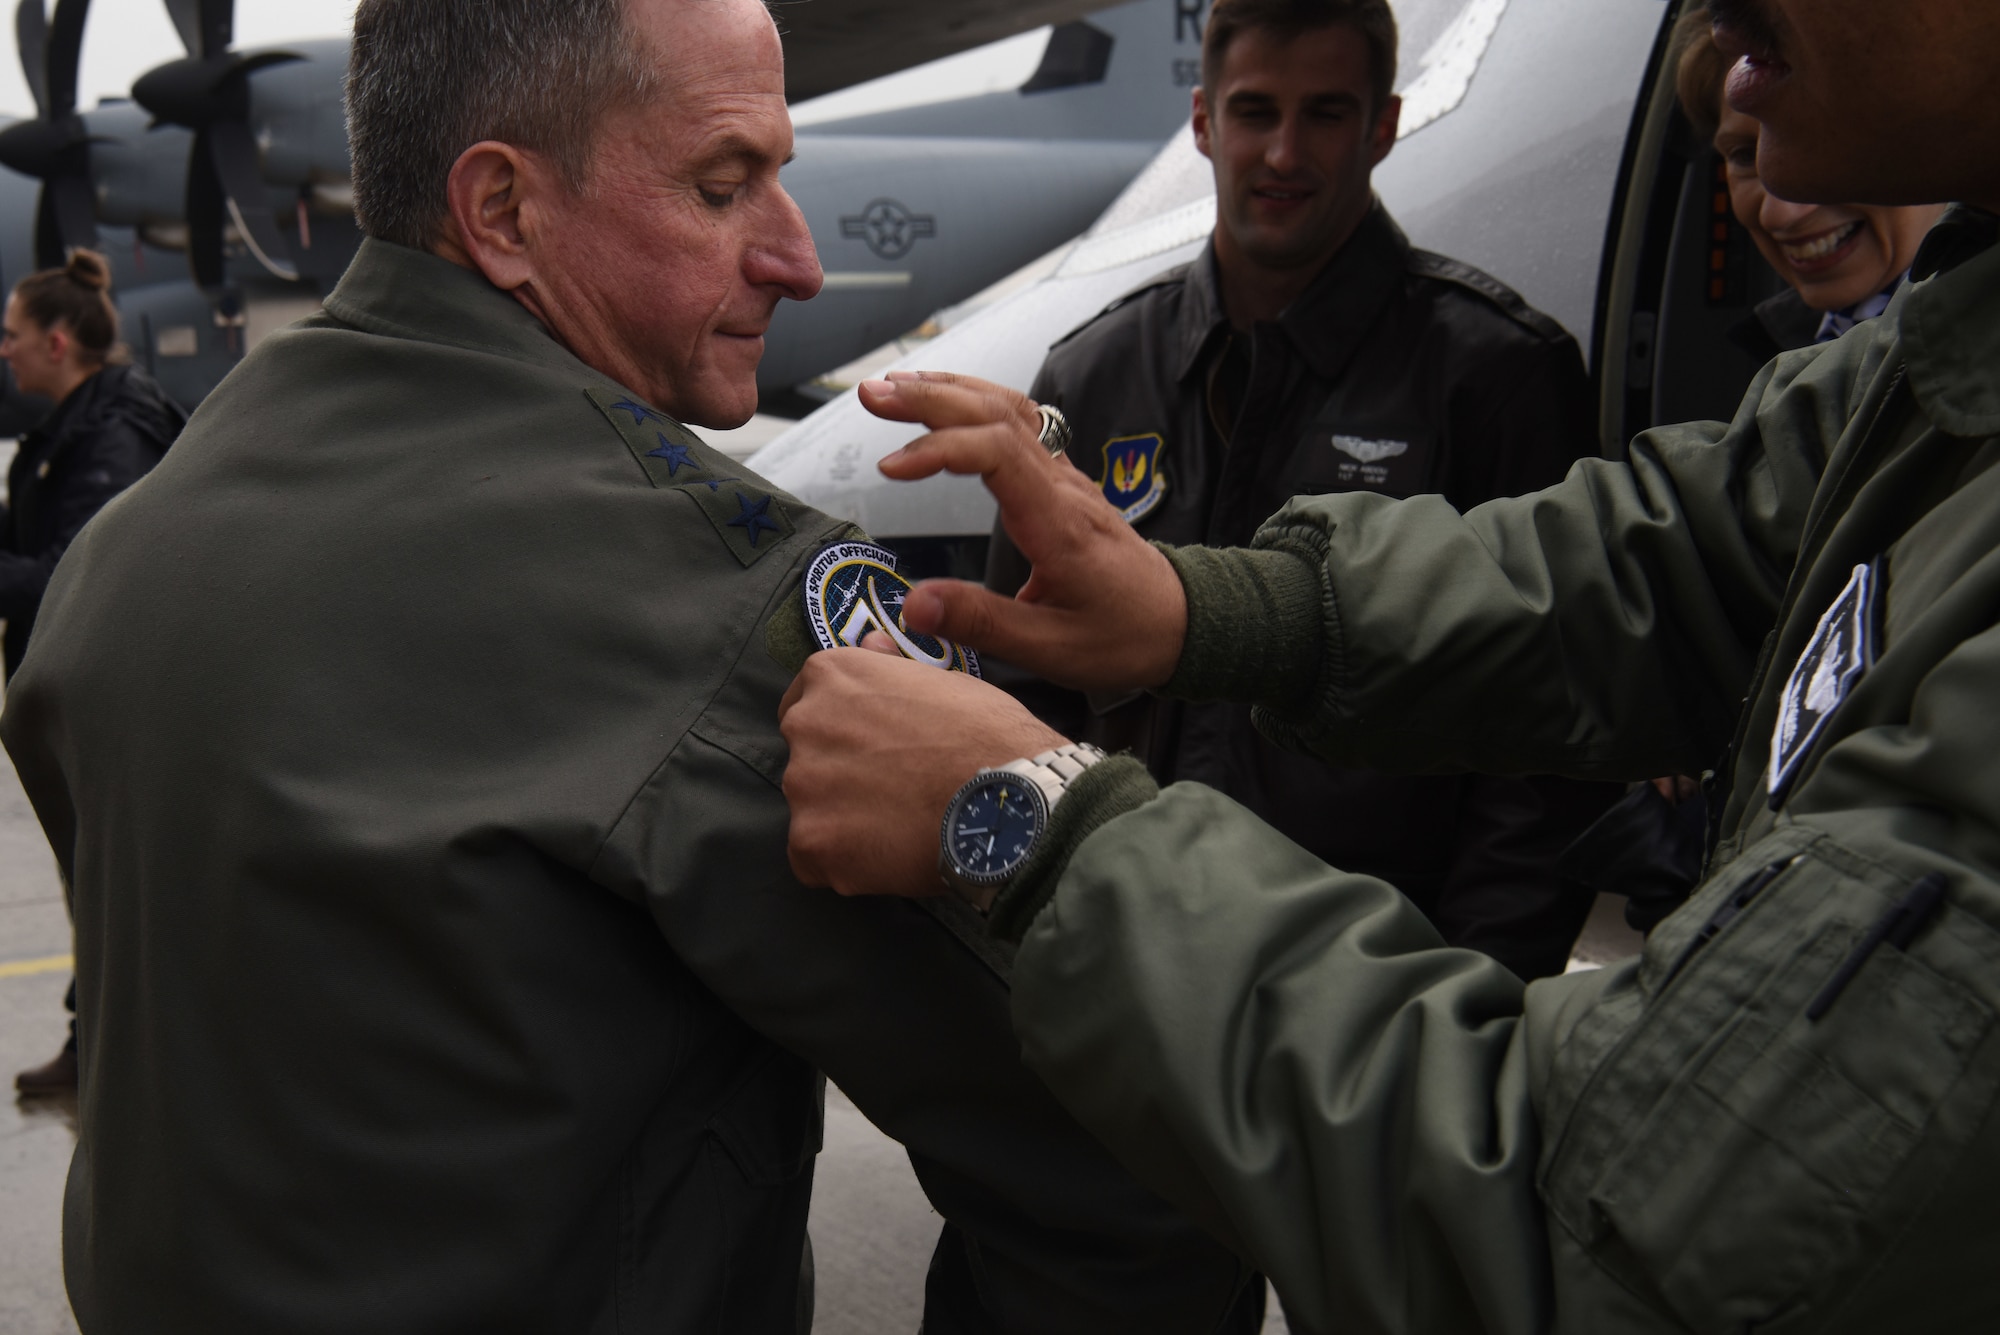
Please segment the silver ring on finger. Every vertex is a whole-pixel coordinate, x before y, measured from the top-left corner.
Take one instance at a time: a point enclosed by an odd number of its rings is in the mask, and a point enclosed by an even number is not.
[[[1056,407],[1039,404],[1036,409],[1042,424],[1037,440],[1052,458],[1062,458],[1068,453],[1073,437],[1072,430],[1064,414]]]

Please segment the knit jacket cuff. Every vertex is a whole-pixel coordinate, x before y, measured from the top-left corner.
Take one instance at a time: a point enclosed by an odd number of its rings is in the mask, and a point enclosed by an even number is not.
[[[1184,700],[1247,703],[1289,714],[1303,709],[1315,696],[1326,633],[1326,616],[1319,572],[1302,556],[1290,551],[1161,546],[1183,581],[1189,619],[1183,652],[1174,676],[1159,694]]]
[[[1123,754],[1097,763],[1075,779],[1054,808],[1046,838],[991,906],[987,931],[998,939],[1018,943],[1042,909],[1053,898],[1072,855],[1090,835],[1106,823],[1157,798],[1160,790],[1142,763]]]

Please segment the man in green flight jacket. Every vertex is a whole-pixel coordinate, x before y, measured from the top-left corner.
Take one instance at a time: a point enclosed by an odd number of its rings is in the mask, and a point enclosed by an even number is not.
[[[1631,962],[1526,987],[1474,954],[1449,950],[1390,886],[1321,865],[1209,789],[1154,786],[1133,760],[1109,759],[1046,783],[1045,814],[978,891],[997,933],[1019,937],[1013,1016],[1030,1063],[1123,1161],[1272,1277],[1298,1330],[1330,1332],[1952,1332],[2000,1327],[2000,1291],[1990,1276],[2000,1172],[2000,388],[2000,105],[2000,11],[1987,0],[1710,0],[1736,106],[1763,121],[1759,174],[1789,199],[1963,200],[1925,247],[1910,287],[1880,320],[1766,367],[1734,421],[1655,429],[1633,442],[1628,463],[1586,461],[1551,490],[1458,514],[1437,498],[1311,497],[1287,504],[1247,550],[1153,549],[1136,538],[1079,474],[1039,452],[1009,395],[942,377],[869,387],[878,412],[935,428],[884,468],[896,477],[984,473],[1034,574],[1026,604],[966,586],[920,585],[904,618],[1079,687],[1255,702],[1268,735],[1341,764],[1628,779],[1717,767],[1721,829],[1701,888]],[[940,843],[963,884],[965,792],[1048,766],[1056,738],[997,692],[860,650],[815,657],[788,699],[793,862],[807,880],[851,893],[936,891]],[[936,744],[880,764],[878,701]]]
[[[106,1332],[804,1332],[812,1317],[805,1231],[825,1072],[910,1155],[947,1224],[927,1282],[926,1328],[940,1332],[1235,1332],[1262,1302],[1245,1266],[1129,1178],[1020,1064],[1001,975],[935,916],[909,904],[843,905],[788,876],[777,711],[796,661],[768,649],[770,623],[801,620],[800,570],[850,529],[776,492],[680,425],[735,426],[751,414],[763,332],[779,300],[811,298],[822,280],[808,230],[777,176],[792,147],[778,34],[758,0],[364,0],[357,14],[348,98],[357,198],[369,239],[321,314],[261,344],[202,407],[166,465],[91,524],[60,565],[4,717],[4,738],[58,854],[76,911],[82,1114],[63,1215],[67,1288],[84,1335]]]

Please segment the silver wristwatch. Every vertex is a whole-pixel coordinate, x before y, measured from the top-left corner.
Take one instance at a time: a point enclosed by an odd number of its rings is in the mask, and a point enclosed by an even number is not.
[[[1106,758],[1104,752],[1091,744],[1071,744],[977,774],[958,791],[947,808],[941,829],[940,874],[946,885],[982,912],[1022,867],[1046,835],[1053,810],[1071,783],[1091,766]]]

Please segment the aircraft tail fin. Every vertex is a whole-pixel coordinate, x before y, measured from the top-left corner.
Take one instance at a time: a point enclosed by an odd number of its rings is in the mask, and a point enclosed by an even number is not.
[[[1208,0],[1137,0],[1055,27],[1037,72],[1018,91],[1029,103],[1043,98],[1073,102],[1078,111],[1089,110],[1064,137],[1165,139],[1178,129],[1189,115],[1191,90],[1199,83],[1201,41]]]
[[[1037,70],[1017,90],[989,93],[866,114],[810,122],[808,133],[1048,140],[1120,140],[1164,142],[1188,120],[1191,91],[1199,82],[1201,36],[1209,0],[1134,0],[1054,28]]]

